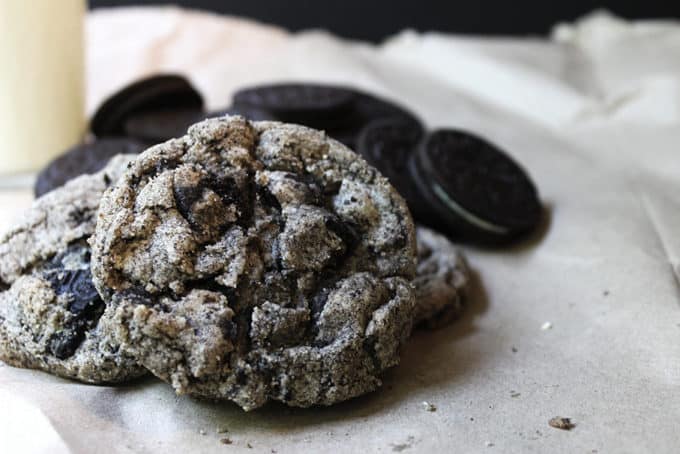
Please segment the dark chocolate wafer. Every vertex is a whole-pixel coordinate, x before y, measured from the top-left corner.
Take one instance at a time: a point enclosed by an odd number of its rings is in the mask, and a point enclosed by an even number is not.
[[[489,243],[508,241],[534,228],[539,222],[542,211],[536,187],[522,167],[498,147],[475,135],[459,130],[438,130],[428,135],[409,162],[409,169],[425,201],[436,215],[433,219],[422,221],[444,230],[450,236],[458,236],[466,240]]]
[[[354,95],[352,91],[346,88],[327,85],[300,83],[287,83],[258,86],[244,89],[237,92],[234,96],[233,101],[234,107],[248,107],[260,109],[269,112],[281,121],[301,124],[312,127],[323,129],[350,114],[354,100]]]
[[[146,148],[146,144],[127,138],[106,138],[90,143],[76,145],[68,150],[48,164],[38,175],[34,188],[34,195],[38,197],[64,184],[70,180],[81,175],[94,173],[104,168],[111,158],[119,154],[139,154]]]
[[[97,137],[120,135],[124,133],[126,120],[134,114],[142,112],[152,111],[182,109],[192,109],[201,110],[203,106],[203,98],[187,79],[178,75],[156,75],[133,83],[115,93],[104,101],[94,115],[91,122],[91,130]]]
[[[383,174],[406,200],[411,211],[415,216],[417,212],[421,212],[422,201],[417,188],[408,170],[408,162],[425,132],[419,123],[396,117],[376,120],[365,127],[359,137],[356,151]]]

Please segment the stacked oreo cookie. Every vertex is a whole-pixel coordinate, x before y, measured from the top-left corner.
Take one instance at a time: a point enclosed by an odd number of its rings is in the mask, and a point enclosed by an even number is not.
[[[39,173],[34,189],[36,198],[62,186],[68,181],[80,175],[94,173],[104,168],[111,158],[119,154],[139,154],[150,145],[184,135],[188,126],[204,118],[202,96],[184,77],[177,75],[156,75],[135,82],[114,93],[99,106],[90,123],[90,135],[84,143],[77,145],[66,151]]]
[[[536,188],[527,173],[506,152],[482,138],[465,131],[449,129],[427,132],[417,117],[402,106],[353,89],[334,86],[306,84],[276,84],[245,89],[236,93],[233,100],[235,108],[252,108],[267,112],[277,120],[303,124],[323,130],[361,155],[384,174],[407,201],[416,221],[433,227],[458,240],[490,244],[510,242],[529,232],[538,224],[542,211]]]
[[[38,178],[35,191],[37,196],[59,186],[72,177],[101,169],[113,154],[139,152],[147,145],[158,143],[183,135],[189,126],[205,118],[228,114],[241,115],[252,120],[269,120],[299,124],[322,130],[361,155],[384,174],[407,201],[416,221],[434,228],[456,240],[488,244],[509,243],[533,231],[541,219],[542,210],[537,191],[527,172],[502,149],[477,135],[462,130],[446,129],[428,132],[415,115],[402,106],[367,93],[344,87],[303,83],[263,85],[240,90],[234,94],[231,107],[211,112],[205,111],[201,95],[185,78],[173,75],[160,75],[136,82],[116,93],[104,102],[93,117],[91,129],[97,140],[76,147],[47,167]]]

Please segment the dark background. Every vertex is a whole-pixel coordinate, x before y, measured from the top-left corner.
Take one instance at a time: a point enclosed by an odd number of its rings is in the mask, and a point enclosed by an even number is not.
[[[407,27],[422,31],[434,30],[468,34],[501,35],[545,35],[556,22],[573,20],[597,8],[605,8],[624,18],[662,18],[680,17],[680,0],[616,1],[550,0],[515,1],[509,0],[428,1],[424,0],[343,0],[183,0],[177,1],[131,0],[89,0],[91,7],[134,5],[178,4],[188,7],[253,18],[268,23],[276,24],[292,30],[315,28],[325,28],[344,37],[376,41]]]

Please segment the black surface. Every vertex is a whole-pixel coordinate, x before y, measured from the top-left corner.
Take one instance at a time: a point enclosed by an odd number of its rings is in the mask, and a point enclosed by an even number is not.
[[[301,0],[183,0],[175,1],[131,0],[89,0],[91,7],[131,5],[177,4],[187,7],[252,18],[294,30],[314,28],[325,28],[344,37],[376,41],[407,27],[419,30],[434,30],[470,34],[505,34],[509,35],[546,34],[556,22],[573,20],[598,8],[606,8],[618,15],[628,18],[680,17],[680,2],[671,0],[631,0],[617,1],[568,0],[547,1],[543,0],[507,1],[498,0],[456,1],[351,0],[335,1]]]

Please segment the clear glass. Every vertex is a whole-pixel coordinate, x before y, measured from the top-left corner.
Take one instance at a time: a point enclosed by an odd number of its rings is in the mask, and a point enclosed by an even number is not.
[[[81,140],[85,130],[84,99],[84,64],[83,25],[85,10],[85,0],[0,0],[0,184],[7,184],[11,179],[37,170],[65,149]]]

